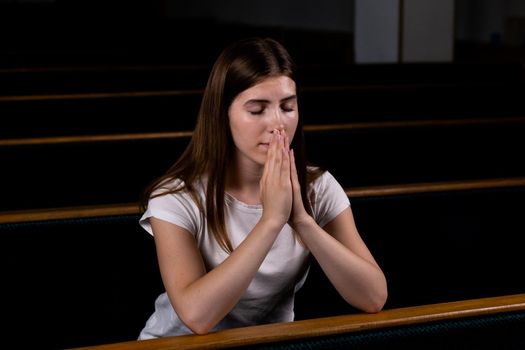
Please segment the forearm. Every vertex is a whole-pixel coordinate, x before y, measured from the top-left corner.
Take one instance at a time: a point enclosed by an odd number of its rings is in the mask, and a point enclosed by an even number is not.
[[[285,134],[281,134],[278,130],[273,130],[263,171],[258,183],[258,196],[251,195],[262,203],[263,211],[262,217],[254,228],[241,243],[223,262],[208,273],[201,271],[193,275],[199,277],[194,279],[183,288],[172,288],[180,293],[173,299],[177,299],[177,313],[184,309],[183,321],[187,324],[193,324],[192,330],[198,333],[206,333],[225,317],[237,304],[256,274],[290,215],[293,198],[290,176],[290,160],[288,152],[288,141]],[[232,187],[242,187],[236,184]]]
[[[295,227],[304,243],[316,259],[326,275],[342,297],[350,304],[358,308],[368,312],[378,312],[382,307],[386,299],[386,280],[382,271],[374,262],[369,261],[355,253],[325,231],[311,218],[302,222]]]
[[[248,235],[244,241],[218,266],[189,285],[177,297],[180,315],[184,322],[196,333],[207,333],[233,309],[248,287],[273,244],[282,227],[275,223],[267,220],[261,220]]]

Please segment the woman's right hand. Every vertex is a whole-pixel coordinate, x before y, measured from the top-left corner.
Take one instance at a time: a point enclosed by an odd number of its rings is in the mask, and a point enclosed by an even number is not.
[[[263,214],[262,219],[270,222],[281,227],[285,225],[290,217],[293,201],[292,185],[290,179],[290,159],[288,142],[285,133],[274,129],[271,138],[263,173],[260,182],[260,195],[263,208]]]

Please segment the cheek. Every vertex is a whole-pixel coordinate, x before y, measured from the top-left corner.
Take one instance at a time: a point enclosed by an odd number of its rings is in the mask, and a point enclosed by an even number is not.
[[[297,115],[296,117],[289,119],[287,124],[286,127],[286,131],[287,135],[290,140],[290,144],[292,141],[294,136],[297,129],[298,124],[298,120]]]
[[[243,124],[243,117],[234,104],[231,105],[228,112],[229,125],[233,140],[237,143],[238,141],[242,139],[244,125]]]
[[[230,117],[230,130],[234,141],[237,146],[245,144],[249,144],[256,140],[260,139],[260,135],[264,133],[266,129],[262,123],[256,121],[241,115],[236,115],[235,119]]]

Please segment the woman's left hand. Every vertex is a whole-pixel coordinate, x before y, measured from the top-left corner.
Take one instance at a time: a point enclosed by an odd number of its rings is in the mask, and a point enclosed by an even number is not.
[[[289,150],[290,154],[290,176],[292,185],[293,199],[292,210],[289,223],[294,229],[301,223],[305,223],[311,219],[311,217],[305,209],[302,198],[301,189],[298,177],[293,149]]]

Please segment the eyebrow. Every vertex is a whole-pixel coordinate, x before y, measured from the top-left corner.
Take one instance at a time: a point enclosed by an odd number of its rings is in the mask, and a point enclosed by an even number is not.
[[[266,104],[270,103],[270,101],[265,99],[251,99],[247,101],[246,101],[244,105],[253,104],[258,104],[256,103],[262,104]],[[283,102],[287,102],[291,100],[297,99],[297,95],[291,95],[280,100],[281,104]]]

